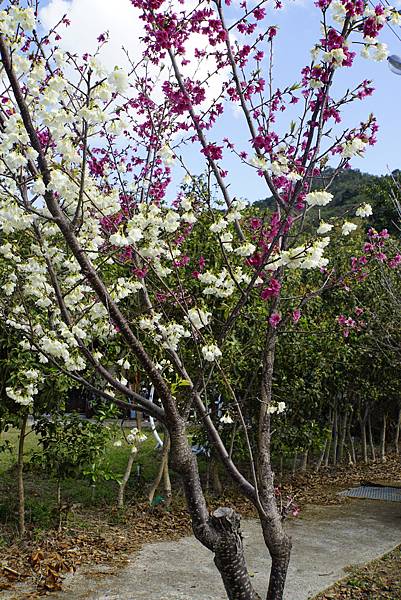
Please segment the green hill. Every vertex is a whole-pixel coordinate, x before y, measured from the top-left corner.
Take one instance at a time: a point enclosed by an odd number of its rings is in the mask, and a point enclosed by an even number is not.
[[[334,169],[326,168],[319,177],[315,178],[312,184],[312,189],[322,189],[329,185],[328,189],[333,195],[333,201],[325,207],[321,208],[320,214],[322,219],[326,220],[337,217],[342,217],[346,215],[353,216],[356,208],[361,204],[367,202],[373,206],[373,216],[370,220],[375,227],[380,228],[396,229],[397,217],[392,198],[392,190],[394,190],[394,179],[401,182],[400,171],[395,171],[390,175],[379,176],[362,172],[357,169],[345,169],[339,172],[333,179]],[[262,208],[273,206],[273,198],[269,198],[255,202],[255,206]]]

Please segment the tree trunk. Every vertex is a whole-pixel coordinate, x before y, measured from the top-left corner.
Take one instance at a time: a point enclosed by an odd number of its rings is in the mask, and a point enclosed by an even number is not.
[[[347,408],[344,412],[343,418],[341,424],[341,434],[340,438],[339,445],[338,459],[340,463],[342,463],[344,456],[345,438],[346,440],[347,427],[348,413]]]
[[[301,467],[301,471],[306,471],[307,469],[308,461],[309,449],[307,449],[303,454],[303,458]]]
[[[26,434],[26,429],[28,417],[28,412],[21,417],[20,424],[20,431],[18,448],[17,471],[18,497],[18,520],[19,534],[22,538],[26,533],[25,518],[25,504],[24,481],[23,473],[24,463],[24,446]]]
[[[61,480],[58,476],[57,480],[56,489],[56,497],[58,510],[60,510],[61,504]]]
[[[372,458],[373,461],[376,461],[376,455],[374,442],[373,438],[371,420],[371,416],[369,412],[368,423],[368,430],[369,442]]]
[[[258,434],[257,474],[258,496],[257,501],[264,539],[272,560],[268,589],[266,600],[282,600],[290,557],[292,544],[291,539],[284,530],[282,516],[278,508],[275,493],[274,475],[271,462],[271,416],[268,409],[272,400],[273,378],[275,355],[276,334],[274,330],[269,330],[266,343],[260,394],[261,401]]]
[[[400,439],[401,421],[401,407],[400,405],[398,412],[398,418],[396,427],[395,440],[395,450],[396,454],[400,454],[400,448],[399,443]]]
[[[337,463],[337,457],[338,435],[338,426],[339,416],[338,418],[337,408],[336,408],[334,413],[333,422],[333,436],[332,457],[332,464],[335,466]]]
[[[167,483],[165,476],[165,469],[169,470],[168,469],[168,459],[170,447],[170,437],[165,429],[161,460],[158,473],[155,480],[152,485],[148,495],[148,499],[150,504],[152,504],[155,494],[160,484],[164,475],[164,480],[165,486],[170,487],[169,492],[171,498],[171,483],[169,486],[169,480]]]
[[[382,462],[386,462],[386,437],[387,419],[387,415],[383,414],[382,426],[381,435],[381,449],[380,447],[381,453],[381,460]]]
[[[325,447],[326,452],[325,453],[324,463],[325,467],[328,467],[330,455],[331,444],[333,436],[334,418],[334,416],[330,409],[329,415],[330,431],[326,446]]]
[[[125,472],[122,480],[119,486],[118,496],[117,503],[118,508],[123,508],[124,504],[124,499],[126,486],[129,480],[131,474],[132,468],[135,458],[135,454],[132,452],[130,452]]]
[[[263,534],[265,542],[271,556],[272,562],[269,581],[269,585],[266,600],[282,600],[290,558],[292,545],[291,539],[285,532],[283,528],[281,519],[274,507],[273,511],[275,514],[271,515],[271,510],[267,510],[268,519],[261,518]]]
[[[293,458],[292,471],[293,476],[296,472],[298,458],[298,454],[296,453]]]
[[[165,502],[165,506],[169,506],[171,502],[172,498],[172,489],[169,470],[168,461],[168,454],[167,452],[166,458],[164,462],[163,478],[163,482]]]
[[[348,465],[351,466],[355,463],[353,463],[352,455],[346,443],[344,446],[344,447],[346,451],[348,459]]]
[[[320,469],[324,459],[328,442],[327,438],[324,443],[324,445],[317,463],[315,469],[315,470],[317,473]]]
[[[362,446],[362,456],[365,463],[366,465],[368,462],[367,442],[366,425],[369,412],[369,407],[367,406],[366,405],[363,417],[360,417],[361,442]]]
[[[59,476],[57,477],[56,490],[57,507],[58,525],[58,531],[61,532],[62,528],[62,512],[61,491],[61,480]]]
[[[143,415],[142,411],[138,410],[136,410],[136,415],[137,429],[140,431],[142,431],[142,427]]]
[[[191,518],[194,535],[203,545],[213,552],[215,556],[214,560],[222,578],[226,591],[229,600],[261,600],[254,590],[249,576],[244,555],[240,525],[240,517],[231,508],[221,508],[209,515],[202,489],[196,460],[188,443],[184,423],[170,424],[169,430],[171,446],[170,457],[170,463],[172,467],[180,476],[182,480],[188,508]],[[282,600],[278,596],[276,600]]]
[[[355,448],[354,439],[351,433],[352,424],[353,416],[351,412],[348,422],[347,429],[347,436],[349,441],[350,449],[350,453],[353,465],[354,464],[356,464],[356,455]]]
[[[366,431],[366,423],[363,421],[361,421],[361,433],[362,453],[363,459],[366,465],[367,462],[368,464],[367,442]]]
[[[222,577],[226,592],[229,600],[260,600],[260,596],[253,590],[248,573],[244,555],[242,537],[240,529],[240,516],[230,508],[218,508],[212,515],[210,520],[214,530],[220,534],[218,540],[213,549],[215,554],[214,561]]]
[[[223,492],[223,487],[220,479],[219,468],[219,464],[216,458],[212,454],[210,468],[211,482],[213,493],[218,497],[222,496]]]

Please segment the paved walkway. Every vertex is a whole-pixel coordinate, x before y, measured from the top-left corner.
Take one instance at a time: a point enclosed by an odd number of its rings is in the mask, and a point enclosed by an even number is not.
[[[345,505],[329,507],[313,507],[305,511],[302,516],[289,522],[287,527],[293,538],[294,547],[287,583],[285,600],[306,600],[345,575],[344,566],[364,563],[388,551],[401,542],[401,503],[364,500],[354,500]],[[176,542],[164,542],[146,545],[128,564],[122,571],[114,572],[110,567],[84,568],[77,574],[66,579],[63,591],[52,598],[64,600],[226,600],[222,583],[213,563],[213,556],[191,536]],[[267,589],[269,558],[256,520],[247,520],[242,523],[249,570],[253,577],[254,585],[263,598]]]

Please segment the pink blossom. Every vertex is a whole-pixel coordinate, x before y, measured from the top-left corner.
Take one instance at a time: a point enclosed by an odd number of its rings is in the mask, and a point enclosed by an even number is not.
[[[389,268],[395,269],[401,262],[401,256],[400,254],[396,254],[393,259],[389,260],[388,264]]]
[[[250,227],[255,230],[260,228],[262,225],[262,220],[254,217],[250,219]]]
[[[263,290],[262,289],[261,296],[262,300],[267,300],[273,297],[277,297],[279,294],[281,287],[281,283],[277,280],[275,278],[271,278],[268,287]]]
[[[281,317],[280,313],[276,312],[273,312],[269,318],[269,323],[273,329],[277,328],[277,327],[281,321]]]
[[[178,268],[183,267],[189,264],[190,260],[190,257],[187,255],[183,255],[178,259],[173,262],[174,266]]]
[[[301,316],[301,310],[299,309],[295,309],[292,313],[292,319],[294,323],[297,323],[299,320]]]
[[[142,279],[147,275],[148,269],[146,268],[141,268],[143,269],[138,268],[133,270],[134,276],[135,274],[138,278]]]
[[[206,157],[212,160],[218,160],[222,158],[222,147],[215,144],[210,144],[201,150],[201,151]]]

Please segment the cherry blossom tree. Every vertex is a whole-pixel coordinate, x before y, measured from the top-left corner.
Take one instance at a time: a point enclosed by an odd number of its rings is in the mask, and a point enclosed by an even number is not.
[[[261,2],[199,1],[132,0],[132,18],[143,20],[143,54],[139,59],[127,56],[129,68],[106,71],[100,61],[102,47],[109,42],[107,33],[99,33],[98,50],[80,57],[62,49],[63,28],[70,24],[66,15],[47,32],[38,21],[39,2],[29,0],[27,7],[10,0],[1,12],[0,211],[3,298],[1,311],[9,326],[17,329],[25,349],[110,401],[147,411],[169,431],[171,467],[181,476],[195,537],[212,552],[230,600],[258,599],[245,566],[239,514],[225,506],[209,515],[197,464],[186,435],[189,423],[204,429],[216,455],[238,488],[255,505],[272,562],[267,600],[282,599],[292,543],[283,526],[284,515],[276,502],[271,457],[271,423],[275,414],[285,410],[285,402],[275,402],[272,391],[277,336],[288,321],[297,322],[308,299],[331,284],[334,276],[324,254],[329,242],[330,223],[306,231],[305,218],[332,200],[328,184],[311,192],[311,183],[330,158],[336,163],[335,174],[374,143],[377,126],[373,115],[353,129],[341,129],[341,109],[372,94],[372,84],[366,80],[339,94],[332,89],[338,71],[351,68],[358,48],[366,58],[386,59],[386,47],[376,40],[387,19],[397,23],[398,11],[378,5],[372,8],[363,0],[318,0],[315,10],[322,29],[298,81],[278,90],[273,80],[273,58],[278,29],[271,23],[282,2]],[[256,371],[257,395],[235,389],[235,345],[247,319],[253,319],[253,299],[263,300],[258,316],[259,356]],[[263,185],[275,206],[256,219],[247,210],[247,203],[233,194],[229,176],[237,170]],[[291,298],[281,296],[283,283],[290,269],[320,269],[321,281],[313,292]],[[244,475],[225,444],[218,425],[221,418],[228,427],[233,421],[245,434],[249,468]],[[153,384],[159,401],[152,402],[129,384],[134,370]],[[16,402],[32,403],[35,390],[23,379],[7,392]],[[212,410],[214,392],[224,394],[226,411],[222,416]],[[234,137],[227,129],[234,111],[240,116]],[[104,382],[97,387],[84,373],[92,368]],[[349,221],[342,224],[342,235],[351,235],[357,224]],[[363,206],[358,216],[369,215],[369,206]],[[195,153],[197,174],[191,166]],[[281,112],[289,115],[283,126]]]

